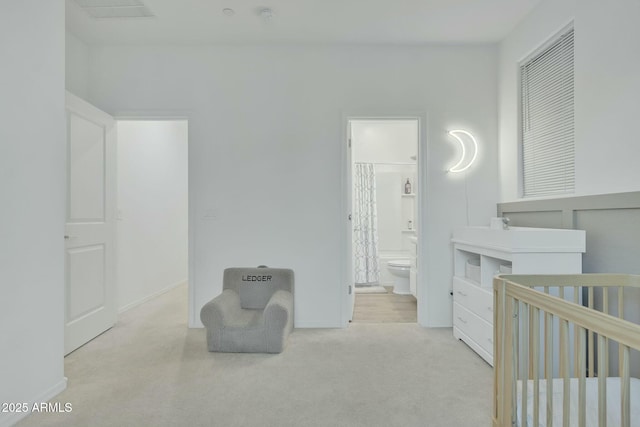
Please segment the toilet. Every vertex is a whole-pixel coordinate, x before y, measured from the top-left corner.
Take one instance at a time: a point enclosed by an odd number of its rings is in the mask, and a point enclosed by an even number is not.
[[[397,259],[395,260],[389,260],[387,263],[387,267],[390,273],[393,275],[394,285],[393,293],[404,295],[410,294],[410,259]]]

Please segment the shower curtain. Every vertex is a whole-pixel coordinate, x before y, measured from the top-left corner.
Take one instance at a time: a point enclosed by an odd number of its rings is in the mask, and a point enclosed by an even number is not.
[[[354,283],[360,284],[378,283],[380,274],[378,258],[378,236],[375,175],[374,164],[355,164],[354,183],[353,247],[354,275]]]

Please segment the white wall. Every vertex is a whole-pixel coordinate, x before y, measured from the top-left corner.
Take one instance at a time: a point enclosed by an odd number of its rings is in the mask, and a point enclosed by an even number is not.
[[[415,163],[415,159],[410,158],[417,155],[418,139],[419,130],[417,120],[353,120],[352,125],[352,143],[353,158],[354,162],[373,163],[387,162],[398,163]]]
[[[373,163],[375,167],[379,252],[382,257],[388,252],[406,251],[408,257],[409,243],[407,233],[402,233],[402,229],[407,229],[407,223],[410,219],[415,224],[415,216],[412,208],[416,198],[401,197],[408,177],[412,185],[412,191],[418,192],[416,179],[417,175],[416,161],[410,156],[416,156],[418,151],[419,128],[417,120],[355,120],[351,122],[352,146],[352,160],[356,163]],[[395,257],[402,256],[396,253]]]
[[[67,386],[63,374],[64,268],[65,170],[64,13],[64,1],[23,0],[3,3],[0,7],[0,94],[0,201],[0,403],[21,402],[29,403],[46,401]],[[12,424],[24,414],[0,412],[0,427]]]
[[[601,194],[640,190],[640,171],[636,160],[640,154],[640,143],[634,125],[640,115],[640,82],[637,71],[640,67],[640,3],[636,0],[617,0],[605,2],[593,0],[544,0],[500,45],[500,165],[501,201],[518,200],[517,107],[517,63],[567,24],[574,18],[575,68],[575,81],[576,195]]]
[[[66,31],[65,40],[65,79],[66,89],[77,96],[87,100],[89,91],[89,57],[90,51],[89,46],[69,31]]]
[[[410,177],[410,182],[414,182],[417,175],[415,166],[376,165],[375,173],[376,185],[377,211],[379,238],[379,249],[380,253],[391,251],[409,251],[408,234],[401,231],[408,229],[408,221],[416,222],[413,210],[414,197],[402,197],[403,187],[407,177]]]
[[[187,173],[188,159],[188,122],[183,120],[149,121],[125,121],[118,121],[118,180],[117,265],[117,306],[119,310],[127,309],[187,281],[188,187]]]
[[[444,173],[455,157],[455,144],[444,132],[454,126],[468,128],[477,134],[483,149],[476,168],[469,172],[469,188],[472,222],[485,224],[494,213],[497,200],[496,48],[484,46],[464,47],[262,46],[198,47],[102,47],[91,50],[90,100],[105,111],[189,111],[190,201],[194,272],[193,280],[194,304],[190,311],[190,325],[199,326],[199,307],[221,291],[222,272],[225,267],[265,265],[294,268],[296,276],[296,327],[327,327],[347,325],[343,315],[346,287],[341,274],[346,213],[342,211],[341,158],[344,148],[343,116],[350,113],[367,114],[373,111],[422,111],[428,113],[428,182],[422,186],[430,194],[427,215],[429,239],[424,256],[429,258],[427,288],[429,294],[420,310],[420,323],[436,326],[451,324],[451,247],[449,242],[452,228],[465,223],[463,178]]]

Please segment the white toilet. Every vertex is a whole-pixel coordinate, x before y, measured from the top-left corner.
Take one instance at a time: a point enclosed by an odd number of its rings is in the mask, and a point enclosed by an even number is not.
[[[397,259],[387,261],[387,267],[390,273],[393,275],[394,285],[393,293],[404,295],[410,294],[410,259]]]

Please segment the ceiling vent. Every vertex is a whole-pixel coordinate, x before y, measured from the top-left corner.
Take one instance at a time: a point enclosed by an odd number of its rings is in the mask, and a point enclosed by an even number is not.
[[[134,18],[146,18],[155,16],[140,0],[74,0],[82,9],[92,17],[96,19]]]

